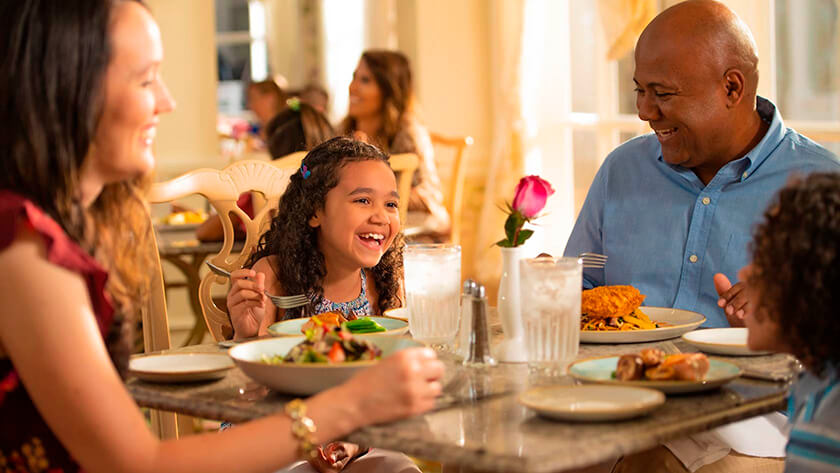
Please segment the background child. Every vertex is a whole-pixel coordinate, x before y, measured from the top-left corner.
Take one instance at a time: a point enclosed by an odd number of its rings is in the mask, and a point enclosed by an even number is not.
[[[840,358],[840,321],[837,317],[840,304],[840,173],[813,174],[790,184],[778,193],[775,203],[765,212],[765,220],[756,230],[753,246],[753,262],[739,272],[739,279],[747,282],[749,303],[753,310],[746,311],[745,320],[749,332],[748,344],[751,349],[787,352],[797,357],[807,369],[795,386],[790,397],[788,414],[792,429],[787,446],[785,472],[840,471],[840,391],[837,387]]]
[[[245,268],[232,272],[232,285],[227,301],[236,339],[266,333],[268,326],[275,321],[302,315],[302,309],[278,310],[264,297],[263,290],[276,295],[306,294],[310,298],[315,314],[332,311],[342,312],[347,318],[380,313],[387,309],[401,306],[402,250],[396,181],[385,154],[370,144],[340,137],[329,140],[310,151],[303,161],[300,171],[292,176],[288,188],[280,200],[278,213]]]

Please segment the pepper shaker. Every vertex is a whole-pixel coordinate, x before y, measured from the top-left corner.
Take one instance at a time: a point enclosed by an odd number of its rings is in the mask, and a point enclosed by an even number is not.
[[[469,353],[465,363],[469,365],[495,365],[496,361],[492,357],[490,353],[490,341],[487,320],[487,301],[485,293],[485,289],[483,285],[476,285],[473,289],[471,301],[471,328],[469,348]]]

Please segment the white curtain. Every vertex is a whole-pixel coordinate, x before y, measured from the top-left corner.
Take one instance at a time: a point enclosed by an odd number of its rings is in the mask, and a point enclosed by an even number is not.
[[[493,122],[493,140],[488,168],[484,201],[482,205],[476,244],[476,278],[487,286],[495,287],[500,276],[501,266],[500,250],[492,244],[504,236],[503,224],[506,216],[500,209],[505,200],[511,200],[516,183],[524,172],[524,129],[521,90],[522,85],[521,70],[525,0],[493,0],[490,9],[489,37],[491,44],[490,73]]]

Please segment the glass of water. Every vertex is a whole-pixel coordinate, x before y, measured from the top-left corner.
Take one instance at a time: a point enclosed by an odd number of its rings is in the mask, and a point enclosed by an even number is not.
[[[561,258],[541,257],[532,259],[524,259],[520,261],[520,279],[521,315],[529,364],[533,367],[543,368],[558,374],[565,374],[566,366],[576,358],[579,348],[582,278],[582,265],[578,258]]]
[[[409,313],[409,328],[413,337],[418,340],[431,344],[434,349],[445,350],[453,343],[458,327],[460,308],[461,260],[461,249],[459,245],[443,244],[408,244],[404,252],[405,288]]]

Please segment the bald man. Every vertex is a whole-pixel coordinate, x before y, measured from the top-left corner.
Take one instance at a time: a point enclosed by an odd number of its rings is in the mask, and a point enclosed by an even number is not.
[[[665,10],[646,27],[635,48],[635,74],[638,116],[655,131],[620,145],[607,157],[592,184],[565,250],[566,256],[595,251],[610,257],[604,270],[584,270],[585,287],[631,283],[647,296],[644,305],[680,308],[700,312],[707,318],[706,327],[738,326],[747,307],[740,283],[731,284],[738,270],[748,263],[747,245],[753,227],[774,194],[792,174],[840,170],[840,164],[830,152],[786,126],[773,103],[756,95],[758,79],[756,46],[747,26],[723,4],[710,1],[687,1]]]
[[[756,45],[748,28],[733,12],[718,2],[696,0],[680,3],[662,12],[647,26],[637,43],[635,77],[638,115],[655,131],[620,145],[607,157],[592,184],[564,253],[569,256],[587,252],[605,253],[610,259],[603,270],[584,270],[584,286],[632,284],[647,296],[644,305],[680,308],[700,312],[707,318],[706,327],[741,325],[741,317],[748,308],[742,295],[743,283],[729,283],[750,258],[747,248],[753,227],[772,198],[793,173],[802,174],[818,171],[840,172],[840,164],[830,152],[785,126],[775,104],[756,95],[758,80]],[[772,432],[772,419],[758,418],[685,439],[678,439],[656,449],[626,458],[616,468],[616,472],[657,472],[782,471],[781,460],[753,458],[730,451],[731,439],[741,439],[740,450],[755,453],[757,445],[748,445],[756,431]],[[785,438],[776,428],[774,442],[762,441],[762,451],[775,450],[778,457],[783,453]]]

